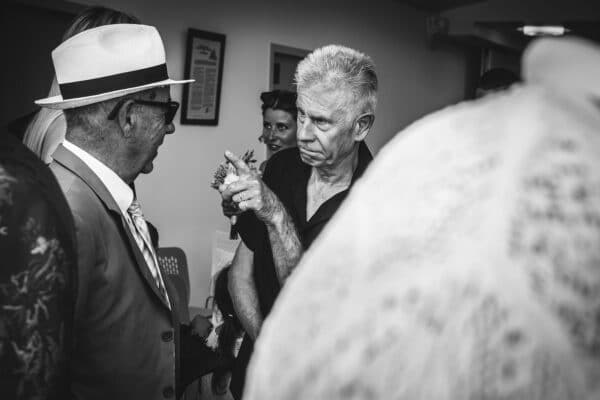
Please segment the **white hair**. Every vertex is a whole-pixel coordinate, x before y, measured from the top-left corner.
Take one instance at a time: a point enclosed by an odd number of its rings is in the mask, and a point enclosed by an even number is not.
[[[358,112],[375,112],[377,101],[377,92],[378,82],[373,61],[369,56],[356,50],[339,45],[328,45],[315,50],[299,63],[295,74],[295,78],[298,89],[307,88],[316,84],[325,84],[334,87],[345,87],[353,92],[353,99],[347,99],[360,108]]]

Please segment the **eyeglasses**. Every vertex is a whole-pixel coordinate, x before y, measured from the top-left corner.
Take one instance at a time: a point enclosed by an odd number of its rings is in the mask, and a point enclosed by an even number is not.
[[[164,117],[166,126],[167,125],[171,124],[180,105],[178,102],[174,101],[161,102],[155,101],[135,99],[131,99],[134,103],[143,105],[156,106],[163,108],[165,111]],[[114,120],[123,104],[130,99],[122,99],[117,103],[108,116],[108,120]]]

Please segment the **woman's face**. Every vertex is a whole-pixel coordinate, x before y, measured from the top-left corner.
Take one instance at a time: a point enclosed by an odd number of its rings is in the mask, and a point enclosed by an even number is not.
[[[297,128],[296,121],[291,114],[286,111],[280,110],[275,110],[271,108],[267,108],[263,115],[263,128],[262,135],[259,139],[265,143],[267,150],[267,158],[269,158],[275,153],[283,149],[297,146],[296,145],[296,134]]]

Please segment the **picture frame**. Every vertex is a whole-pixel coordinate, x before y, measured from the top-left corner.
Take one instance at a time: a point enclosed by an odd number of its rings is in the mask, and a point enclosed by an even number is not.
[[[221,85],[222,81],[226,35],[189,28],[187,35],[185,66],[185,79],[195,79],[195,82],[183,87],[182,105],[180,123],[182,124],[216,126],[219,120]]]

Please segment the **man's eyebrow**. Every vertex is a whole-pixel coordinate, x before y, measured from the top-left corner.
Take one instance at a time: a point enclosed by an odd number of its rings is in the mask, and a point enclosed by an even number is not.
[[[305,115],[309,118],[314,121],[330,123],[333,122],[333,119],[321,114],[310,113],[303,109],[301,106],[297,105],[297,111]]]
[[[325,121],[327,121],[331,118],[329,118],[325,115],[324,114],[319,112],[315,112],[310,114],[310,118],[314,120]]]
[[[311,118],[312,119],[317,122],[321,122],[328,123],[332,122],[332,120],[328,118],[321,116],[316,116]]]

